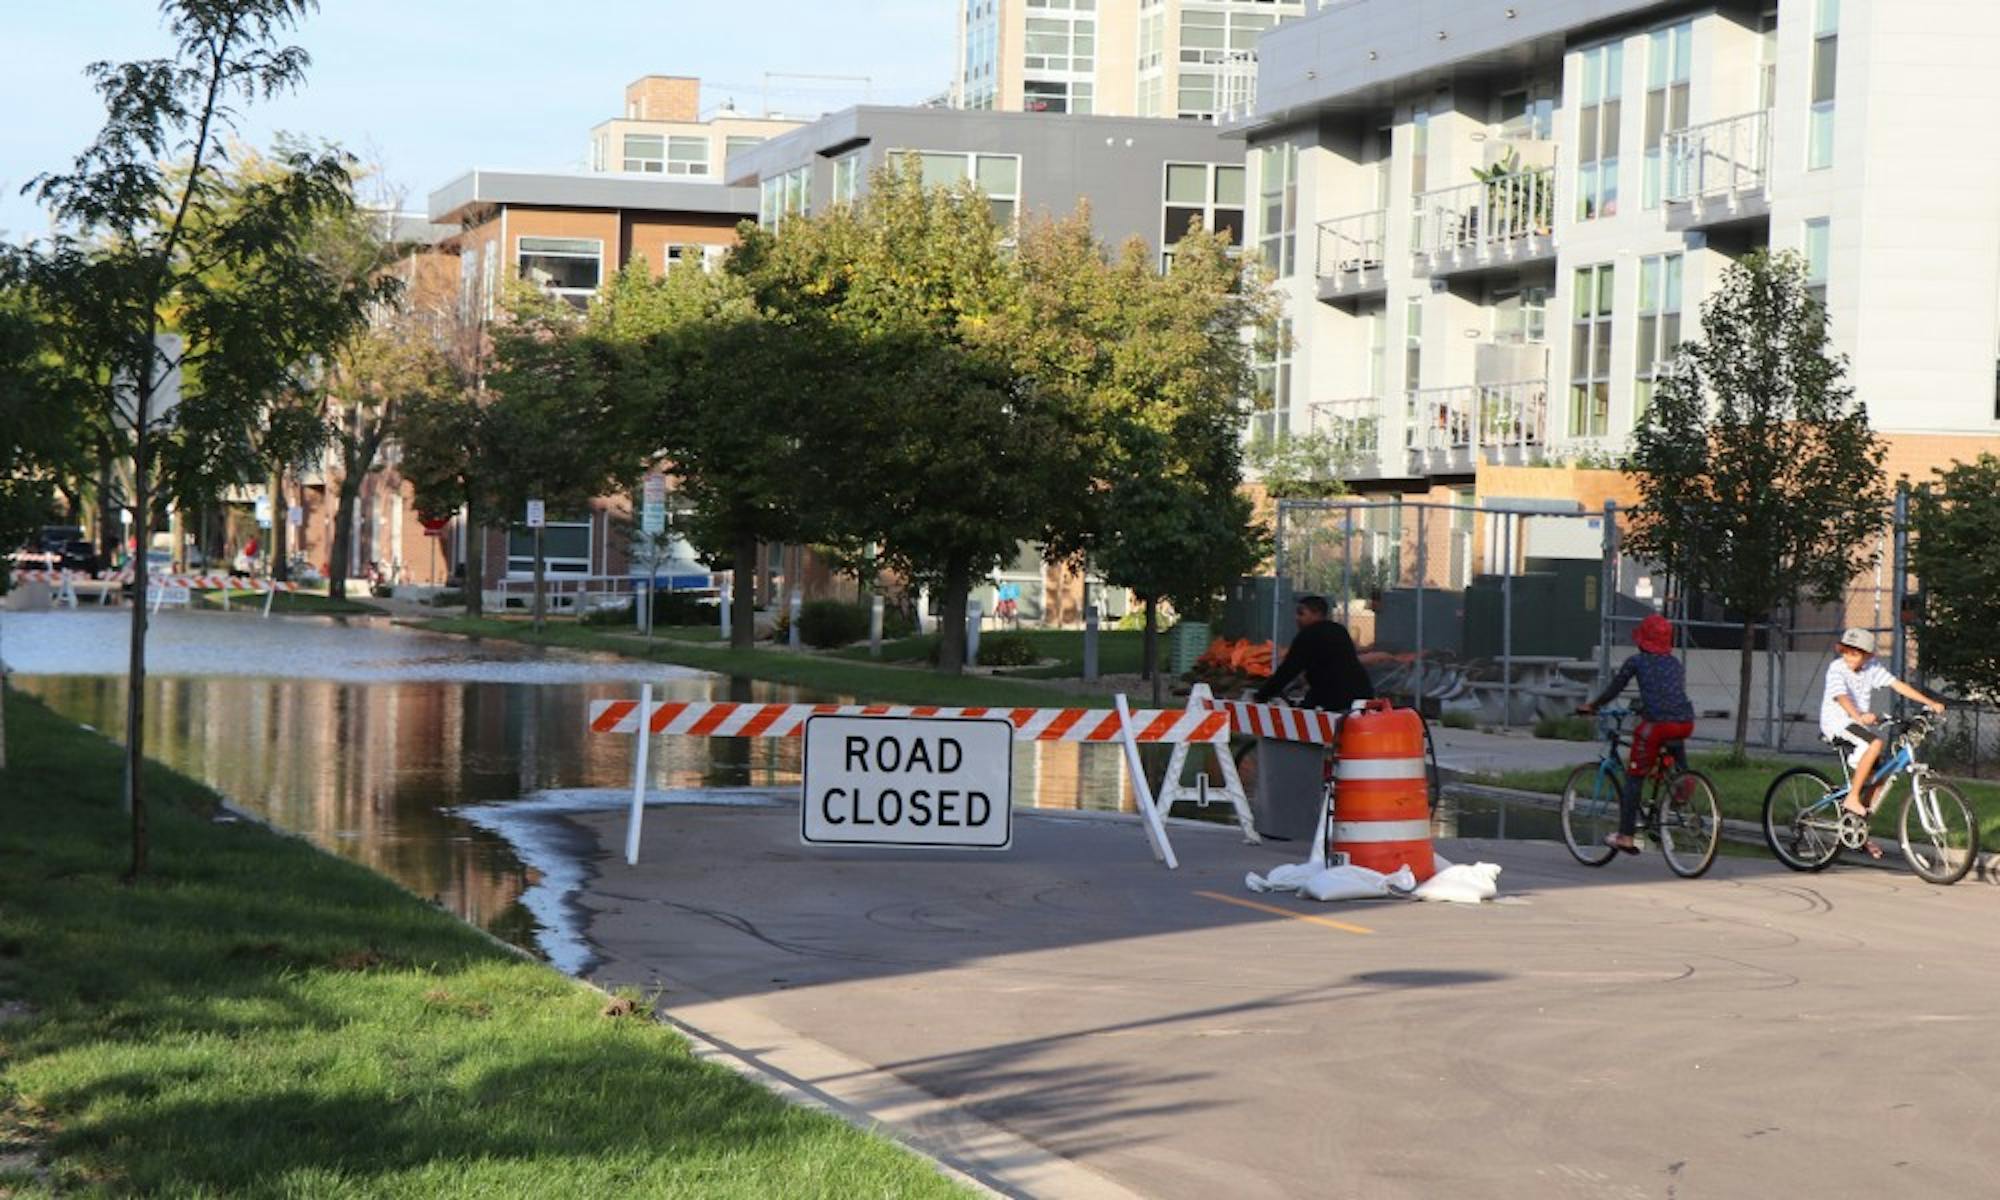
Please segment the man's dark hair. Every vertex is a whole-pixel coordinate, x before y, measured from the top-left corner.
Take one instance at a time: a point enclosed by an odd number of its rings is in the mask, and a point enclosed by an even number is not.
[[[1328,602],[1322,595],[1305,595],[1297,598],[1295,603],[1298,607],[1306,609],[1314,613],[1319,618],[1329,617],[1330,609]]]

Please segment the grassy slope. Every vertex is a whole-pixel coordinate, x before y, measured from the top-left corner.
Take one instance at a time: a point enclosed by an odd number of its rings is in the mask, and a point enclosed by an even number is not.
[[[880,665],[838,656],[763,649],[743,651],[661,637],[650,642],[626,633],[611,634],[569,622],[549,622],[538,635],[523,622],[491,619],[438,618],[416,623],[417,627],[445,633],[502,638],[535,644],[604,652],[808,688],[822,694],[852,696],[870,702],[952,705],[1110,707],[1110,697],[1077,695],[1029,681],[977,676],[949,677],[905,666]]]
[[[272,603],[272,612],[280,614],[316,615],[381,615],[386,611],[379,606],[355,599],[336,600],[324,595],[301,592],[279,592]],[[231,610],[261,613],[266,599],[265,593],[253,590],[232,590],[228,593]],[[221,592],[202,592],[195,595],[199,607],[221,609]]]
[[[1781,772],[1801,763],[1752,756],[1744,765],[1730,766],[1725,752],[1692,754],[1693,764],[1716,783],[1725,816],[1754,822],[1761,820],[1763,798],[1772,780]],[[1950,779],[1973,807],[1981,823],[1981,846],[1989,850],[2000,850],[2000,785],[1986,782]],[[1502,786],[1559,794],[1572,768],[1559,769],[1507,772],[1493,781]],[[1877,832],[1890,832],[1908,788],[1899,782],[1875,820]],[[1840,768],[1830,754],[1822,761],[1812,764],[1837,782]]]
[[[1057,660],[1054,664],[1010,671],[1017,678],[1080,678],[1082,673],[1083,633],[1079,630],[1007,630],[1003,636],[1022,638],[1034,646],[1040,658]],[[1099,669],[1103,674],[1135,674],[1142,668],[1143,632],[1109,630],[1100,632]],[[882,661],[916,663],[927,662],[937,639],[934,634],[885,641]],[[872,659],[866,646],[856,646],[832,652],[833,656],[862,662]],[[1164,657],[1165,637],[1159,640]],[[984,636],[1002,636],[996,631]]]
[[[791,1106],[723,1069],[696,1062],[676,1033],[642,1018],[600,1016],[603,997],[541,965],[521,960],[364,869],[250,825],[216,826],[203,817],[213,795],[161,767],[148,773],[157,873],[136,887],[116,881],[127,857],[116,748],[16,695],[6,711],[12,769],[0,774],[0,999],[25,998],[37,1016],[0,1026],[0,1145],[25,1137],[56,1157],[54,1184],[65,1194],[285,1196],[938,1196],[962,1194],[921,1160],[825,1115]],[[37,1184],[0,1174],[0,1195]]]

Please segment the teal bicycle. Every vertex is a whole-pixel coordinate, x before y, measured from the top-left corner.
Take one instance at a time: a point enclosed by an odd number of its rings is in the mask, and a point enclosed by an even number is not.
[[[1880,727],[1894,749],[1883,757],[1870,782],[1881,787],[1876,799],[1878,809],[1904,777],[1908,782],[1897,822],[1902,854],[1918,876],[1933,884],[1952,885],[1972,868],[1979,851],[1979,826],[1969,805],[1955,787],[1933,775],[1915,754],[1933,727],[1930,715],[1921,713],[1906,719],[1886,721]],[[1853,784],[1846,754],[1840,754],[1844,782],[1837,785],[1816,768],[1798,766],[1775,778],[1764,799],[1763,823],[1766,842],[1781,863],[1798,871],[1822,871],[1844,850],[1862,851],[1870,844],[1870,820],[1843,808]]]
[[[1685,878],[1699,877],[1711,867],[1718,848],[1722,826],[1717,790],[1707,776],[1686,766],[1685,747],[1679,743],[1666,744],[1642,784],[1637,835],[1656,839],[1671,871]],[[1601,708],[1596,713],[1599,731],[1606,741],[1598,763],[1578,766],[1565,784],[1561,805],[1561,824],[1566,845],[1573,856],[1586,865],[1602,867],[1619,853],[1604,840],[1618,829],[1620,801],[1629,773],[1620,752],[1625,744],[1621,737],[1624,721],[1634,714],[1629,708]]]

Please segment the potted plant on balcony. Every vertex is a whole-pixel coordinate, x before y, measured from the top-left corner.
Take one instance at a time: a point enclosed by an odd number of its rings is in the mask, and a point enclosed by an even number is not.
[[[1538,186],[1538,172],[1523,170],[1518,150],[1510,148],[1504,156],[1489,166],[1472,168],[1475,179],[1485,186],[1485,209],[1493,215],[1493,227],[1489,234],[1498,239],[1532,234],[1545,235],[1552,230],[1552,198],[1548,188]]]

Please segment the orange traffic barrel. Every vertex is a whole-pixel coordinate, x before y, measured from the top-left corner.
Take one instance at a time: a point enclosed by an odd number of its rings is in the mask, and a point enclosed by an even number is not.
[[[1420,883],[1434,873],[1422,721],[1414,710],[1392,708],[1387,701],[1374,699],[1344,718],[1340,728],[1333,814],[1329,836],[1331,850],[1347,853],[1349,863],[1387,874],[1407,865]]]

